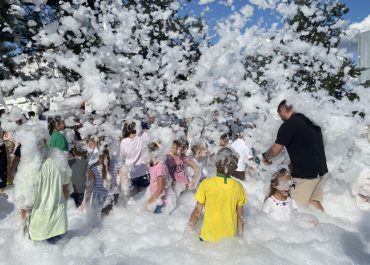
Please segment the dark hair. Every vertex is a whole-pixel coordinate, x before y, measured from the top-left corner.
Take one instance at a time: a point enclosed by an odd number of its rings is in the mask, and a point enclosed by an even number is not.
[[[220,138],[222,140],[229,140],[229,135],[226,133],[225,133],[221,135]]]
[[[158,143],[154,142],[152,142],[148,144],[148,151],[150,152],[154,152],[158,150],[159,148],[159,147]]]
[[[216,166],[217,172],[222,174],[229,175],[233,173],[231,169],[236,170],[237,168],[238,159],[238,155],[231,148],[225,147],[224,147],[217,153]]]
[[[281,112],[280,111],[283,107],[287,110],[290,111],[294,108],[293,107],[292,105],[287,105],[287,103],[285,99],[281,101],[278,106],[277,111],[277,112]]]
[[[152,154],[157,151],[158,151],[160,147],[158,143],[154,142],[152,142],[148,144],[147,149],[148,147],[148,151],[150,155],[150,157],[149,166],[152,167],[154,166],[154,161],[151,159],[153,159]]]
[[[76,157],[81,157],[85,159],[87,158],[87,154],[86,151],[80,150],[82,149],[76,146],[73,146],[70,151],[69,151],[72,156],[74,157],[78,156]]]
[[[62,117],[60,115],[57,115],[53,116],[48,116],[47,120],[48,124],[48,128],[49,134],[50,136],[55,128],[56,128],[57,124],[61,122],[62,121]]]
[[[103,179],[107,179],[108,168],[110,163],[110,157],[109,152],[108,145],[105,145],[103,150],[99,157],[99,163],[102,167],[102,177]],[[105,158],[107,158],[108,162],[106,165],[104,162]]]
[[[34,117],[35,117],[35,112],[33,111],[29,111],[28,114],[29,118]]]
[[[187,140],[184,138],[177,138],[179,139],[175,139],[173,142],[173,144],[174,144],[179,147],[184,147],[184,146],[188,148],[189,144]]]
[[[136,123],[134,122],[125,122],[123,128],[122,132],[123,134],[123,138],[125,138],[129,137],[130,134],[136,134]]]
[[[88,144],[91,143],[95,143],[99,148],[100,144],[100,140],[95,136],[88,136],[85,141],[87,145]]]

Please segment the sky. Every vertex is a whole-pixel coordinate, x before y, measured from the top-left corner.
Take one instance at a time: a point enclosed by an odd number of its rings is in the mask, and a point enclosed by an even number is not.
[[[273,2],[277,0],[193,0],[184,11],[203,16],[209,26],[210,43],[215,43],[219,40],[219,36],[216,33],[215,29],[218,22],[232,14],[234,11],[238,11],[246,5],[258,2]],[[340,45],[353,55],[353,58],[356,63],[358,62],[357,34],[357,30],[364,32],[370,30],[370,0],[338,0],[349,8],[349,12],[343,17],[347,22],[347,28],[345,28],[348,37],[342,39],[342,41]],[[247,23],[247,25],[259,25],[268,28],[274,23],[278,22],[276,17],[276,13],[268,9],[262,10],[258,8],[254,8],[253,15]],[[356,28],[356,32],[352,30]]]
[[[238,10],[250,2],[249,0],[193,0],[188,9],[194,11],[197,15],[205,8],[209,8],[209,10],[204,16],[211,28],[211,29],[217,25],[217,21],[231,14],[233,9]],[[343,3],[350,9],[348,14],[343,17],[351,24],[362,22],[369,16],[367,26],[370,31],[370,0],[339,0]],[[265,25],[269,25],[276,21],[275,16],[269,11],[262,11],[255,8],[254,14],[249,23],[254,24],[262,18]],[[227,3],[233,3],[230,7]],[[204,4],[199,4],[203,2]]]

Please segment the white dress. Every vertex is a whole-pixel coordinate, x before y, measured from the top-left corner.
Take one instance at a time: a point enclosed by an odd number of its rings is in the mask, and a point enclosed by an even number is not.
[[[263,207],[262,211],[267,214],[272,218],[277,221],[290,221],[292,220],[292,216],[297,209],[298,208],[296,203],[295,200],[289,197],[284,201],[277,200],[274,196],[269,196],[271,197],[267,198],[263,205]]]

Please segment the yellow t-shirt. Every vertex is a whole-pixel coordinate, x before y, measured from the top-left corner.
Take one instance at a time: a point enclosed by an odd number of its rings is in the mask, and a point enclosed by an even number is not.
[[[242,185],[237,181],[231,178],[227,178],[226,183],[223,177],[214,176],[214,177],[209,178],[202,181],[195,195],[195,199],[200,203],[204,205],[204,220],[200,236],[203,240],[208,241],[215,242],[227,237],[233,237],[237,235],[237,206],[243,206],[247,201],[246,194]]]

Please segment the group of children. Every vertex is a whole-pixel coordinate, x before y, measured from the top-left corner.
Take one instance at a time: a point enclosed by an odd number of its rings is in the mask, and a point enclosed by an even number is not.
[[[203,208],[205,208],[204,221],[201,233],[201,239],[208,241],[217,241],[225,237],[243,235],[243,206],[247,199],[244,189],[240,181],[245,179],[247,162],[255,158],[251,151],[239,135],[231,145],[228,144],[228,136],[220,136],[219,151],[214,160],[217,171],[216,176],[212,177],[207,172],[209,154],[206,142],[199,141],[190,145],[186,139],[182,138],[175,139],[168,150],[158,141],[149,141],[148,131],[143,131],[140,127],[140,123],[133,121],[124,123],[123,130],[123,136],[120,143],[112,141],[108,143],[107,139],[90,137],[86,142],[89,157],[86,168],[87,181],[83,200],[80,207],[84,209],[88,205],[101,215],[107,215],[118,202],[119,198],[131,196],[147,188],[147,197],[143,209],[157,214],[164,211],[168,213],[172,211],[177,204],[176,199],[186,190],[196,192],[195,196],[197,203],[189,222],[189,227],[194,227],[198,220]],[[295,186],[288,170],[283,168],[274,174],[271,180],[270,191],[262,207],[262,212],[279,221],[289,221],[297,210],[296,202],[290,197],[290,190]],[[72,183],[74,172],[73,168]]]
[[[97,218],[108,215],[118,203],[126,198],[146,189],[147,193],[144,209],[157,214],[163,212],[169,213],[177,206],[177,199],[186,190],[194,192],[197,204],[190,217],[189,226],[194,227],[201,215],[204,207],[204,219],[200,239],[207,241],[217,241],[223,238],[243,234],[244,220],[243,206],[247,200],[246,194],[241,183],[245,178],[247,165],[251,159],[258,163],[258,158],[254,156],[251,150],[239,134],[230,145],[228,135],[222,134],[219,140],[219,149],[217,155],[209,154],[208,145],[204,140],[190,143],[183,137],[173,140],[168,150],[160,141],[151,141],[147,131],[142,130],[140,122],[128,121],[124,122],[122,137],[119,142],[106,137],[90,136],[86,140],[73,142],[70,149],[67,140],[63,133],[64,122],[60,115],[48,118],[48,126],[50,137],[49,146],[61,150],[69,158],[68,162],[72,172],[73,193],[71,195],[79,209],[89,211]],[[270,191],[263,205],[262,211],[276,220],[283,221],[289,221],[298,208],[295,202],[289,195],[291,188],[295,185],[287,169],[281,169],[272,176]],[[211,159],[216,168],[217,172],[215,176],[208,174],[208,161],[212,155]]]

